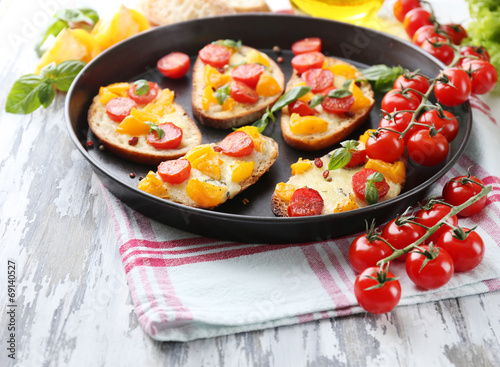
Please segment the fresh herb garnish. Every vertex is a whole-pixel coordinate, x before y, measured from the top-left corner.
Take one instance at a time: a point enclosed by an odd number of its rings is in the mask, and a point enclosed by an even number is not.
[[[379,172],[375,172],[367,177],[367,179],[365,187],[365,199],[368,204],[371,205],[378,203],[379,199],[379,193],[375,185],[375,183],[381,182],[384,180],[384,176]]]
[[[149,92],[150,89],[148,81],[143,79],[141,79],[136,81],[132,84],[136,85],[135,94],[136,95],[138,96],[145,95]]]
[[[227,39],[223,40],[218,40],[211,43],[216,44],[222,45],[228,47],[234,48],[238,50],[242,47],[242,42],[241,40],[235,41],[230,39]]]
[[[215,97],[219,105],[223,105],[229,96],[230,92],[230,85],[229,83],[219,88],[215,91]]]
[[[154,123],[149,121],[146,121],[146,123],[150,128],[150,133],[152,132],[156,132],[158,136],[159,139],[163,139],[162,138],[165,134],[164,130],[160,127]]]
[[[329,162],[328,167],[329,170],[334,170],[342,168],[349,163],[352,157],[351,150],[355,149],[359,146],[359,142],[355,140],[349,140],[341,143],[342,147],[335,150],[332,155]]]
[[[390,67],[386,65],[381,64],[377,65],[374,65],[366,69],[362,70],[362,73],[367,80],[369,81],[373,88],[376,92],[385,93],[391,90],[395,81],[399,76],[405,72],[405,69],[399,66]]]

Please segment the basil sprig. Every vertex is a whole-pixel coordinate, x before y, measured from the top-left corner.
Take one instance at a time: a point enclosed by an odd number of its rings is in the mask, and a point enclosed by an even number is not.
[[[132,84],[136,85],[135,94],[136,95],[138,96],[145,95],[149,92],[150,89],[148,81],[143,79],[141,79],[136,81]]]
[[[361,71],[364,76],[370,83],[376,92],[385,93],[391,90],[393,86],[395,81],[399,76],[405,72],[405,69],[400,66],[389,67],[389,66],[383,64],[375,65]]]
[[[6,112],[16,114],[30,114],[41,106],[47,108],[52,102],[55,96],[55,89],[66,92],[75,78],[86,64],[80,61],[71,60],[69,61],[64,61],[57,65],[54,63],[49,64],[42,69],[39,75],[35,74],[24,75],[17,80],[12,87],[7,98],[5,109]]]
[[[341,143],[342,147],[335,150],[330,158],[328,166],[328,170],[334,170],[339,169],[343,167],[349,163],[352,157],[351,150],[357,149],[359,142],[355,140],[348,140]]]
[[[379,193],[375,185],[375,183],[381,182],[384,180],[384,176],[379,172],[375,172],[367,177],[367,179],[365,187],[365,201],[370,205],[372,205],[378,203],[379,199]]]
[[[146,121],[146,123],[150,128],[150,133],[156,131],[157,134],[159,139],[163,139],[161,138],[165,135],[165,131],[160,127],[154,123],[149,121]]]
[[[223,105],[225,101],[226,101],[230,94],[230,85],[229,83],[219,88],[215,91],[215,97],[219,105]]]
[[[238,50],[242,47],[242,41],[240,40],[237,41],[229,39],[226,39],[222,40],[218,40],[211,43],[216,44],[222,45],[228,47],[234,48]]]

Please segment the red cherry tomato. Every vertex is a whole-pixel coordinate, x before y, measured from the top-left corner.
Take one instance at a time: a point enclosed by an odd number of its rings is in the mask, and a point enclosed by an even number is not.
[[[354,291],[356,299],[361,307],[368,312],[375,314],[381,314],[389,312],[397,306],[401,297],[401,287],[399,282],[389,270],[385,275],[385,281],[380,282],[372,278],[378,279],[380,271],[379,267],[371,267],[366,269],[356,277],[354,285]],[[374,287],[382,283],[382,287]]]
[[[343,167],[345,168],[353,168],[362,165],[366,163],[366,157],[367,157],[365,149],[352,149],[348,151],[351,153],[351,158],[349,162]]]
[[[254,143],[250,136],[246,133],[242,131],[234,131],[225,137],[219,145],[223,153],[230,156],[235,157],[239,157],[246,156],[252,153],[254,147]]]
[[[372,159],[377,159],[391,163],[399,159],[404,152],[405,144],[403,139],[400,139],[400,134],[386,130],[382,130],[376,134],[370,136],[366,143],[366,152],[368,157]]]
[[[252,104],[258,102],[259,96],[255,90],[243,83],[236,81],[232,81],[230,89],[230,95],[236,102]]]
[[[406,271],[411,281],[419,287],[425,289],[436,289],[448,283],[454,273],[454,265],[451,257],[444,248],[434,247],[435,251],[439,251],[436,257],[426,263],[424,267],[422,266],[427,257],[419,252],[411,252],[408,256],[405,263]],[[429,246],[420,246],[424,250],[429,251]]]
[[[403,22],[405,17],[408,12],[416,8],[420,8],[421,6],[420,1],[418,0],[397,0],[393,6],[393,13],[398,21]]]
[[[288,217],[309,216],[319,215],[323,212],[324,204],[323,198],[315,189],[305,187],[295,190],[291,197],[288,207]]]
[[[442,71],[440,75],[444,80],[437,80],[434,90],[434,93],[439,103],[443,105],[451,107],[459,105],[465,102],[470,97],[472,85],[471,84],[471,80],[469,76],[463,69],[453,67]]]
[[[419,28],[414,34],[412,38],[412,42],[420,47],[424,41],[431,38],[436,37],[442,38],[443,42],[447,40],[446,36],[441,28],[432,24],[430,25],[425,25]]]
[[[425,25],[432,25],[432,18],[431,14],[426,10],[422,8],[416,8],[406,13],[403,23],[404,28],[410,39],[412,39],[416,31],[421,27]]]
[[[308,104],[300,100],[296,100],[288,105],[288,107],[290,114],[295,113],[299,114],[301,116],[309,116],[314,115],[316,111],[314,109],[310,108]]]
[[[478,233],[467,228],[463,228],[456,233],[450,227],[439,239],[437,245],[438,247],[443,248],[448,252],[453,260],[455,272],[459,272],[471,270],[478,266],[481,262],[484,256],[484,242]]]
[[[496,68],[490,63],[486,61],[482,60],[467,60],[463,62],[461,67],[468,72],[471,76],[471,92],[480,95],[488,93],[494,88],[497,82],[498,78],[498,74]]]
[[[299,75],[308,70],[314,68],[321,68],[325,60],[325,56],[320,52],[312,51],[314,52],[309,52],[297,55],[292,58],[291,63],[293,67]]]
[[[413,223],[406,223],[400,224],[398,218],[396,218],[387,223],[384,227],[382,232],[381,237],[387,240],[394,248],[398,249],[403,249],[416,241],[426,233],[426,229]],[[405,261],[408,254],[405,254],[395,259],[397,261]]]
[[[208,44],[199,51],[199,56],[202,61],[206,64],[208,64],[215,68],[221,68],[228,64],[232,54],[229,48],[225,46],[217,44]]]
[[[446,32],[450,39],[452,43],[456,45],[460,45],[464,39],[468,38],[467,32],[463,26],[459,24],[451,23],[443,25],[442,26],[443,30]]]
[[[442,192],[444,201],[454,206],[457,206],[462,204],[472,197],[476,195],[481,191],[484,184],[480,179],[474,176],[457,176],[448,181],[444,187]],[[486,206],[487,197],[484,196],[458,213],[458,216],[463,217],[469,217],[481,211]]]
[[[352,94],[345,97],[339,98],[330,97],[326,96],[321,105],[326,112],[338,114],[348,112],[351,108],[354,103],[354,98]],[[326,95],[329,93],[323,93]]]
[[[181,158],[181,159],[165,161],[161,163],[158,167],[158,173],[163,181],[173,184],[179,184],[185,181],[189,178],[191,170],[191,164],[187,159]]]
[[[174,149],[178,148],[182,140],[183,133],[182,129],[171,123],[169,122],[157,125],[165,132],[161,139],[158,137],[158,133],[156,131],[150,132],[147,136],[147,142],[152,146],[157,149]]]
[[[423,113],[420,117],[418,121],[419,123],[426,124],[430,126],[434,125],[436,129],[443,135],[444,135],[448,142],[453,141],[458,133],[459,129],[459,124],[457,118],[450,112],[444,110],[440,111],[432,109]]]
[[[304,72],[301,77],[310,88],[311,86],[311,93],[320,93],[327,88],[332,87],[334,81],[334,77],[331,71],[326,69],[314,68],[315,69],[310,69]]]
[[[470,46],[465,46],[461,47],[460,52],[461,55],[466,56],[474,56],[478,58],[489,62],[490,61],[490,57],[489,53],[485,47],[483,46],[474,46],[468,45]],[[461,66],[461,63],[465,60],[473,60],[469,58],[465,58],[460,60],[459,66]]]
[[[439,37],[434,37],[427,39],[421,44],[421,48],[442,62],[443,64],[448,65],[453,61],[455,56],[455,52],[452,46],[451,46],[445,42],[443,42],[443,38]]]
[[[425,208],[418,211],[415,216],[415,221],[419,223],[428,227],[431,227],[435,225],[443,218],[450,213],[451,209],[449,206],[442,204],[435,204],[429,209]],[[427,239],[427,243],[433,242],[435,244],[439,238],[449,227],[445,224],[444,224]],[[457,226],[458,222],[458,219],[456,215],[453,215],[446,221],[453,226]]]
[[[399,76],[394,83],[393,88],[394,90],[412,89],[424,94],[427,92],[430,86],[429,80],[423,75],[417,74],[407,73],[409,74],[404,74]]]
[[[308,37],[310,38],[305,38],[301,40],[297,41],[292,44],[291,49],[294,55],[297,55],[309,52],[317,51],[315,52],[321,52],[322,46],[322,41],[320,38],[316,37]]]
[[[350,247],[349,252],[349,258],[351,265],[358,273],[361,272],[367,268],[376,266],[377,262],[391,255],[393,251],[387,244],[380,240],[369,238],[369,235],[364,234],[355,238]]]
[[[375,170],[365,168],[360,171],[356,173],[352,176],[352,180],[353,190],[356,196],[362,200],[366,200],[366,195],[367,186],[374,185],[375,189],[377,190],[379,199],[384,197],[388,192],[390,187],[384,177],[381,182],[368,182],[368,178],[375,173],[379,173]]]
[[[408,127],[412,119],[413,114],[410,112],[401,112],[394,115],[392,119],[387,115],[382,118],[379,124],[379,128],[386,128],[394,130],[400,132],[404,132]],[[405,134],[403,140],[406,143],[413,133],[419,130],[419,125],[413,125]]]
[[[266,68],[262,65],[254,63],[244,64],[235,67],[231,72],[231,77],[235,80],[241,82],[245,84],[253,89],[255,89],[261,76],[265,69]]]
[[[423,129],[415,132],[409,139],[407,143],[407,151],[410,158],[416,163],[423,166],[434,166],[443,162],[447,157],[449,150],[449,144],[446,138],[440,133],[435,133],[435,135],[431,135],[428,129]]]
[[[393,89],[385,94],[382,100],[381,104],[381,108],[385,111],[391,113],[396,111],[409,110],[413,111],[419,107],[420,103],[420,96],[414,92],[408,91],[402,91],[397,89]]]
[[[159,87],[156,83],[150,82],[148,82],[149,89],[147,93],[141,95],[137,95],[136,92],[138,85],[136,84],[132,84],[129,89],[128,92],[128,96],[136,102],[137,104],[142,105],[148,104],[156,98],[159,92]]]
[[[180,52],[172,52],[158,60],[157,65],[158,70],[165,76],[172,79],[178,79],[184,76],[189,71],[190,65],[190,59],[188,55],[184,53]]]
[[[106,112],[110,119],[116,122],[120,122],[127,117],[130,113],[132,108],[137,108],[137,105],[135,101],[129,98],[122,97],[118,97],[110,100],[106,105]]]

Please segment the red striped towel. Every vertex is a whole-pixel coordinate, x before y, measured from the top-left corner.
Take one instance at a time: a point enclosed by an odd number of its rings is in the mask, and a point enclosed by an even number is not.
[[[197,236],[158,223],[132,210],[103,189],[116,229],[120,252],[138,319],[146,332],[154,339],[165,341],[186,341],[352,314],[362,312],[353,294],[353,285],[356,275],[350,266],[348,256],[349,245],[355,236],[309,244],[279,245],[241,244]],[[446,181],[455,176],[464,174],[472,166],[472,172],[494,187],[488,198],[486,209],[471,218],[460,220],[460,225],[470,227],[479,224],[477,230],[484,240],[486,247],[485,258],[479,267],[469,272],[456,274],[446,286],[433,291],[419,291],[407,278],[402,264],[391,264],[391,271],[401,277],[403,293],[400,305],[407,305],[500,290],[500,168],[497,161],[500,154],[500,131],[488,107],[479,98],[473,98],[474,132],[466,153],[453,168],[435,185],[433,194],[438,195]]]

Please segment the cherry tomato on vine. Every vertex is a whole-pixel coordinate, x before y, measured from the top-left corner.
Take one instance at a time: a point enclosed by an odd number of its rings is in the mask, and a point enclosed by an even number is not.
[[[404,28],[410,39],[414,36],[415,32],[421,27],[425,25],[433,25],[432,17],[431,13],[426,10],[422,8],[416,8],[406,13],[403,23]]]
[[[413,89],[423,94],[427,92],[430,86],[429,80],[425,76],[418,74],[412,73],[408,73],[399,76],[394,82],[393,89],[398,90],[409,89],[407,88]]]
[[[410,112],[402,112],[395,114],[392,119],[387,115],[382,118],[379,124],[379,128],[386,128],[398,131],[399,132],[404,132],[408,127],[412,119],[413,114]],[[413,125],[405,134],[403,140],[406,143],[413,133],[421,128],[417,125]]]
[[[372,159],[377,159],[391,163],[399,159],[404,152],[405,144],[403,139],[400,139],[400,134],[387,130],[382,130],[372,135],[367,139],[365,148],[368,157]]]
[[[401,297],[401,287],[399,282],[390,271],[382,271],[377,267],[371,267],[366,269],[356,277],[354,285],[354,291],[356,299],[361,307],[368,312],[375,314],[381,314],[389,312],[397,306]]]
[[[408,12],[416,8],[420,8],[421,6],[420,1],[418,0],[397,0],[393,6],[393,13],[396,18],[399,22],[403,22],[405,17]]]
[[[450,112],[445,110],[441,110],[431,109],[422,114],[418,120],[419,123],[426,124],[430,126],[434,125],[436,130],[437,130],[443,135],[444,135],[448,142],[453,141],[458,133],[459,129],[459,124],[457,118]]]
[[[297,41],[292,44],[291,49],[294,55],[298,55],[303,53],[310,52],[314,51],[321,52],[322,46],[322,41],[320,38],[316,37],[308,37],[310,38],[305,38],[301,40]]]
[[[421,129],[412,134],[407,143],[407,151],[410,158],[416,163],[423,166],[434,166],[443,162],[447,157],[449,150],[449,144],[445,136],[440,133],[435,132],[431,134],[429,129]]]
[[[380,240],[372,233],[368,233],[356,237],[352,243],[349,250],[349,259],[352,267],[359,273],[367,268],[376,266],[377,262],[391,255],[393,251],[387,244]]]
[[[451,209],[449,206],[442,204],[436,203],[430,208],[424,207],[417,212],[415,216],[415,222],[417,222],[428,227],[431,227],[438,223],[440,220],[450,213]],[[449,227],[444,223],[440,228],[433,233],[426,241],[428,243],[432,242],[436,243],[439,238]],[[457,226],[458,223],[458,219],[456,215],[454,215],[449,218],[445,221],[453,226]]]
[[[439,60],[444,64],[447,65],[451,64],[455,56],[455,52],[452,46],[450,46],[445,40],[443,43],[443,38],[439,37],[432,37],[422,41],[421,48]]]
[[[452,43],[456,45],[460,45],[463,39],[467,38],[468,37],[467,32],[463,26],[459,24],[454,23],[450,23],[448,24],[442,25],[443,30],[447,33]]]
[[[425,289],[436,289],[448,283],[454,273],[454,267],[453,260],[448,252],[442,248],[434,247],[431,250],[429,246],[424,245],[419,247],[423,250],[423,253],[417,250],[415,250],[408,255],[405,263],[406,271],[411,281],[419,287]],[[427,259],[426,265],[422,266]]]
[[[484,186],[484,184],[479,178],[469,175],[464,176],[457,176],[448,181],[444,187],[442,192],[444,201],[454,206],[462,205],[466,201],[480,192]],[[487,197],[485,195],[474,203],[465,208],[458,213],[458,216],[463,217],[469,217],[481,211],[486,206]]]
[[[444,42],[447,42],[446,33],[438,26],[434,25],[425,25],[419,28],[414,34],[412,38],[412,42],[420,47],[424,41],[431,38],[438,37]]]
[[[397,89],[393,89],[385,94],[382,100],[381,104],[381,108],[385,111],[391,113],[396,111],[409,110],[413,111],[419,107],[420,103],[420,97],[417,93],[410,91],[404,91]]]
[[[188,71],[190,67],[190,59],[188,55],[184,53],[180,52],[172,52],[158,60],[157,65],[158,70],[164,75],[169,78],[176,79],[183,77]]]
[[[470,45],[466,46],[462,46],[460,50],[460,54],[464,56],[473,56],[478,57],[478,58],[489,62],[490,60],[490,55],[486,48],[483,46],[475,46]],[[472,60],[469,58],[465,58],[460,60],[459,66],[461,66],[461,63],[465,61],[466,60]]]
[[[483,240],[478,233],[467,228],[459,228],[453,231],[450,227],[439,239],[437,245],[438,247],[443,248],[448,252],[453,260],[455,271],[459,272],[471,270],[478,266],[481,262],[484,256],[485,249]]]
[[[324,203],[323,199],[319,193],[315,190],[311,188],[303,187],[295,190],[291,197],[289,204],[287,209],[289,217],[308,216],[319,215],[322,213],[324,207]]]
[[[420,238],[426,233],[426,229],[414,223],[402,222],[400,218],[396,218],[388,222],[384,227],[382,232],[381,237],[387,240],[394,248],[398,249],[403,249],[416,241]],[[405,261],[408,254],[405,254],[395,259],[397,261]]]
[[[451,107],[459,105],[465,102],[470,96],[472,87],[469,75],[462,69],[454,67],[442,71],[434,89],[434,93],[439,103],[443,105]]]
[[[461,67],[471,75],[471,91],[472,93],[481,95],[490,92],[495,86],[497,82],[498,78],[498,74],[496,68],[490,63],[486,61],[482,60],[467,60],[463,62]]]

